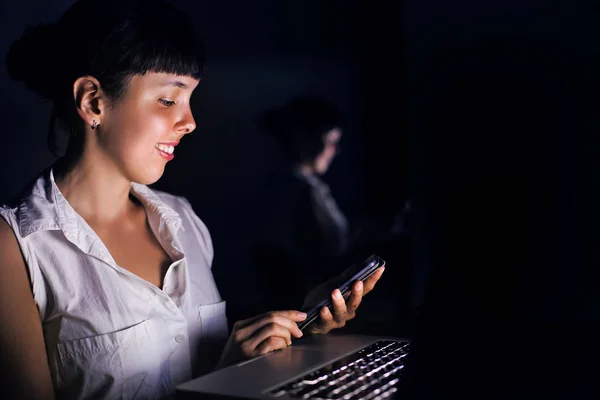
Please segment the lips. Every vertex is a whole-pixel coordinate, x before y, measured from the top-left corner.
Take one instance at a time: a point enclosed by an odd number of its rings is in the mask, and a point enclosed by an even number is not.
[[[175,147],[170,145],[162,144],[158,144],[154,147],[161,151],[169,154],[173,154],[174,150]]]
[[[174,157],[174,150],[178,143],[179,142],[168,142],[164,143],[156,143],[155,148],[159,154],[159,155],[168,160],[172,160]]]

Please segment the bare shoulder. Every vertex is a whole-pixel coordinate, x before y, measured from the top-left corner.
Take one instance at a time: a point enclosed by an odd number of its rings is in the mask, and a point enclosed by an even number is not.
[[[0,344],[0,378],[0,398],[53,399],[53,388],[48,365],[43,333],[40,317],[32,294],[25,264],[18,242],[12,229],[4,218],[0,217],[0,285]]]
[[[2,250],[0,253],[0,290],[3,294],[0,300],[0,311],[4,310],[2,305],[7,302],[15,307],[15,302],[20,302],[17,304],[33,304],[33,296],[25,263],[18,241],[12,228],[4,218],[0,215],[0,247]]]
[[[0,216],[0,247],[3,251],[0,254],[0,267],[3,272],[8,272],[7,269],[17,268],[23,266],[24,268],[24,263],[18,243],[13,230],[5,219]]]
[[[0,289],[3,294],[3,299],[7,301],[13,301],[22,300],[28,303],[32,300],[32,294],[30,289],[29,280],[25,263],[21,250],[14,232],[12,228],[4,218],[0,216],[0,247],[2,250],[0,253]]]

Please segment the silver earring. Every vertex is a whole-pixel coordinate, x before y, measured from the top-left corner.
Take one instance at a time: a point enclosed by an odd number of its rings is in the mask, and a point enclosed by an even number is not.
[[[92,130],[96,129],[96,128],[98,125],[96,121],[97,120],[93,120],[92,124],[91,126]]]

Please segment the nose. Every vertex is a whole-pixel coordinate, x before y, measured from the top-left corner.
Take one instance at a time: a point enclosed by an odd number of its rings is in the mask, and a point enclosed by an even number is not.
[[[196,129],[196,125],[195,120],[191,111],[192,110],[188,110],[188,112],[177,122],[176,127],[176,131],[181,134],[186,134],[190,133]]]

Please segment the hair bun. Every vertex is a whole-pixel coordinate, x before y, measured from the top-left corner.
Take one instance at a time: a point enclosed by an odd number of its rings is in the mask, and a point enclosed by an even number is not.
[[[26,27],[24,32],[21,38],[13,43],[9,49],[6,59],[6,64],[8,72],[11,78],[16,81],[24,82],[29,89],[39,93],[44,99],[51,99],[53,91],[52,87],[57,81],[55,74],[54,60],[60,59],[60,55],[55,54],[57,36],[54,24],[44,24],[33,27]]]

